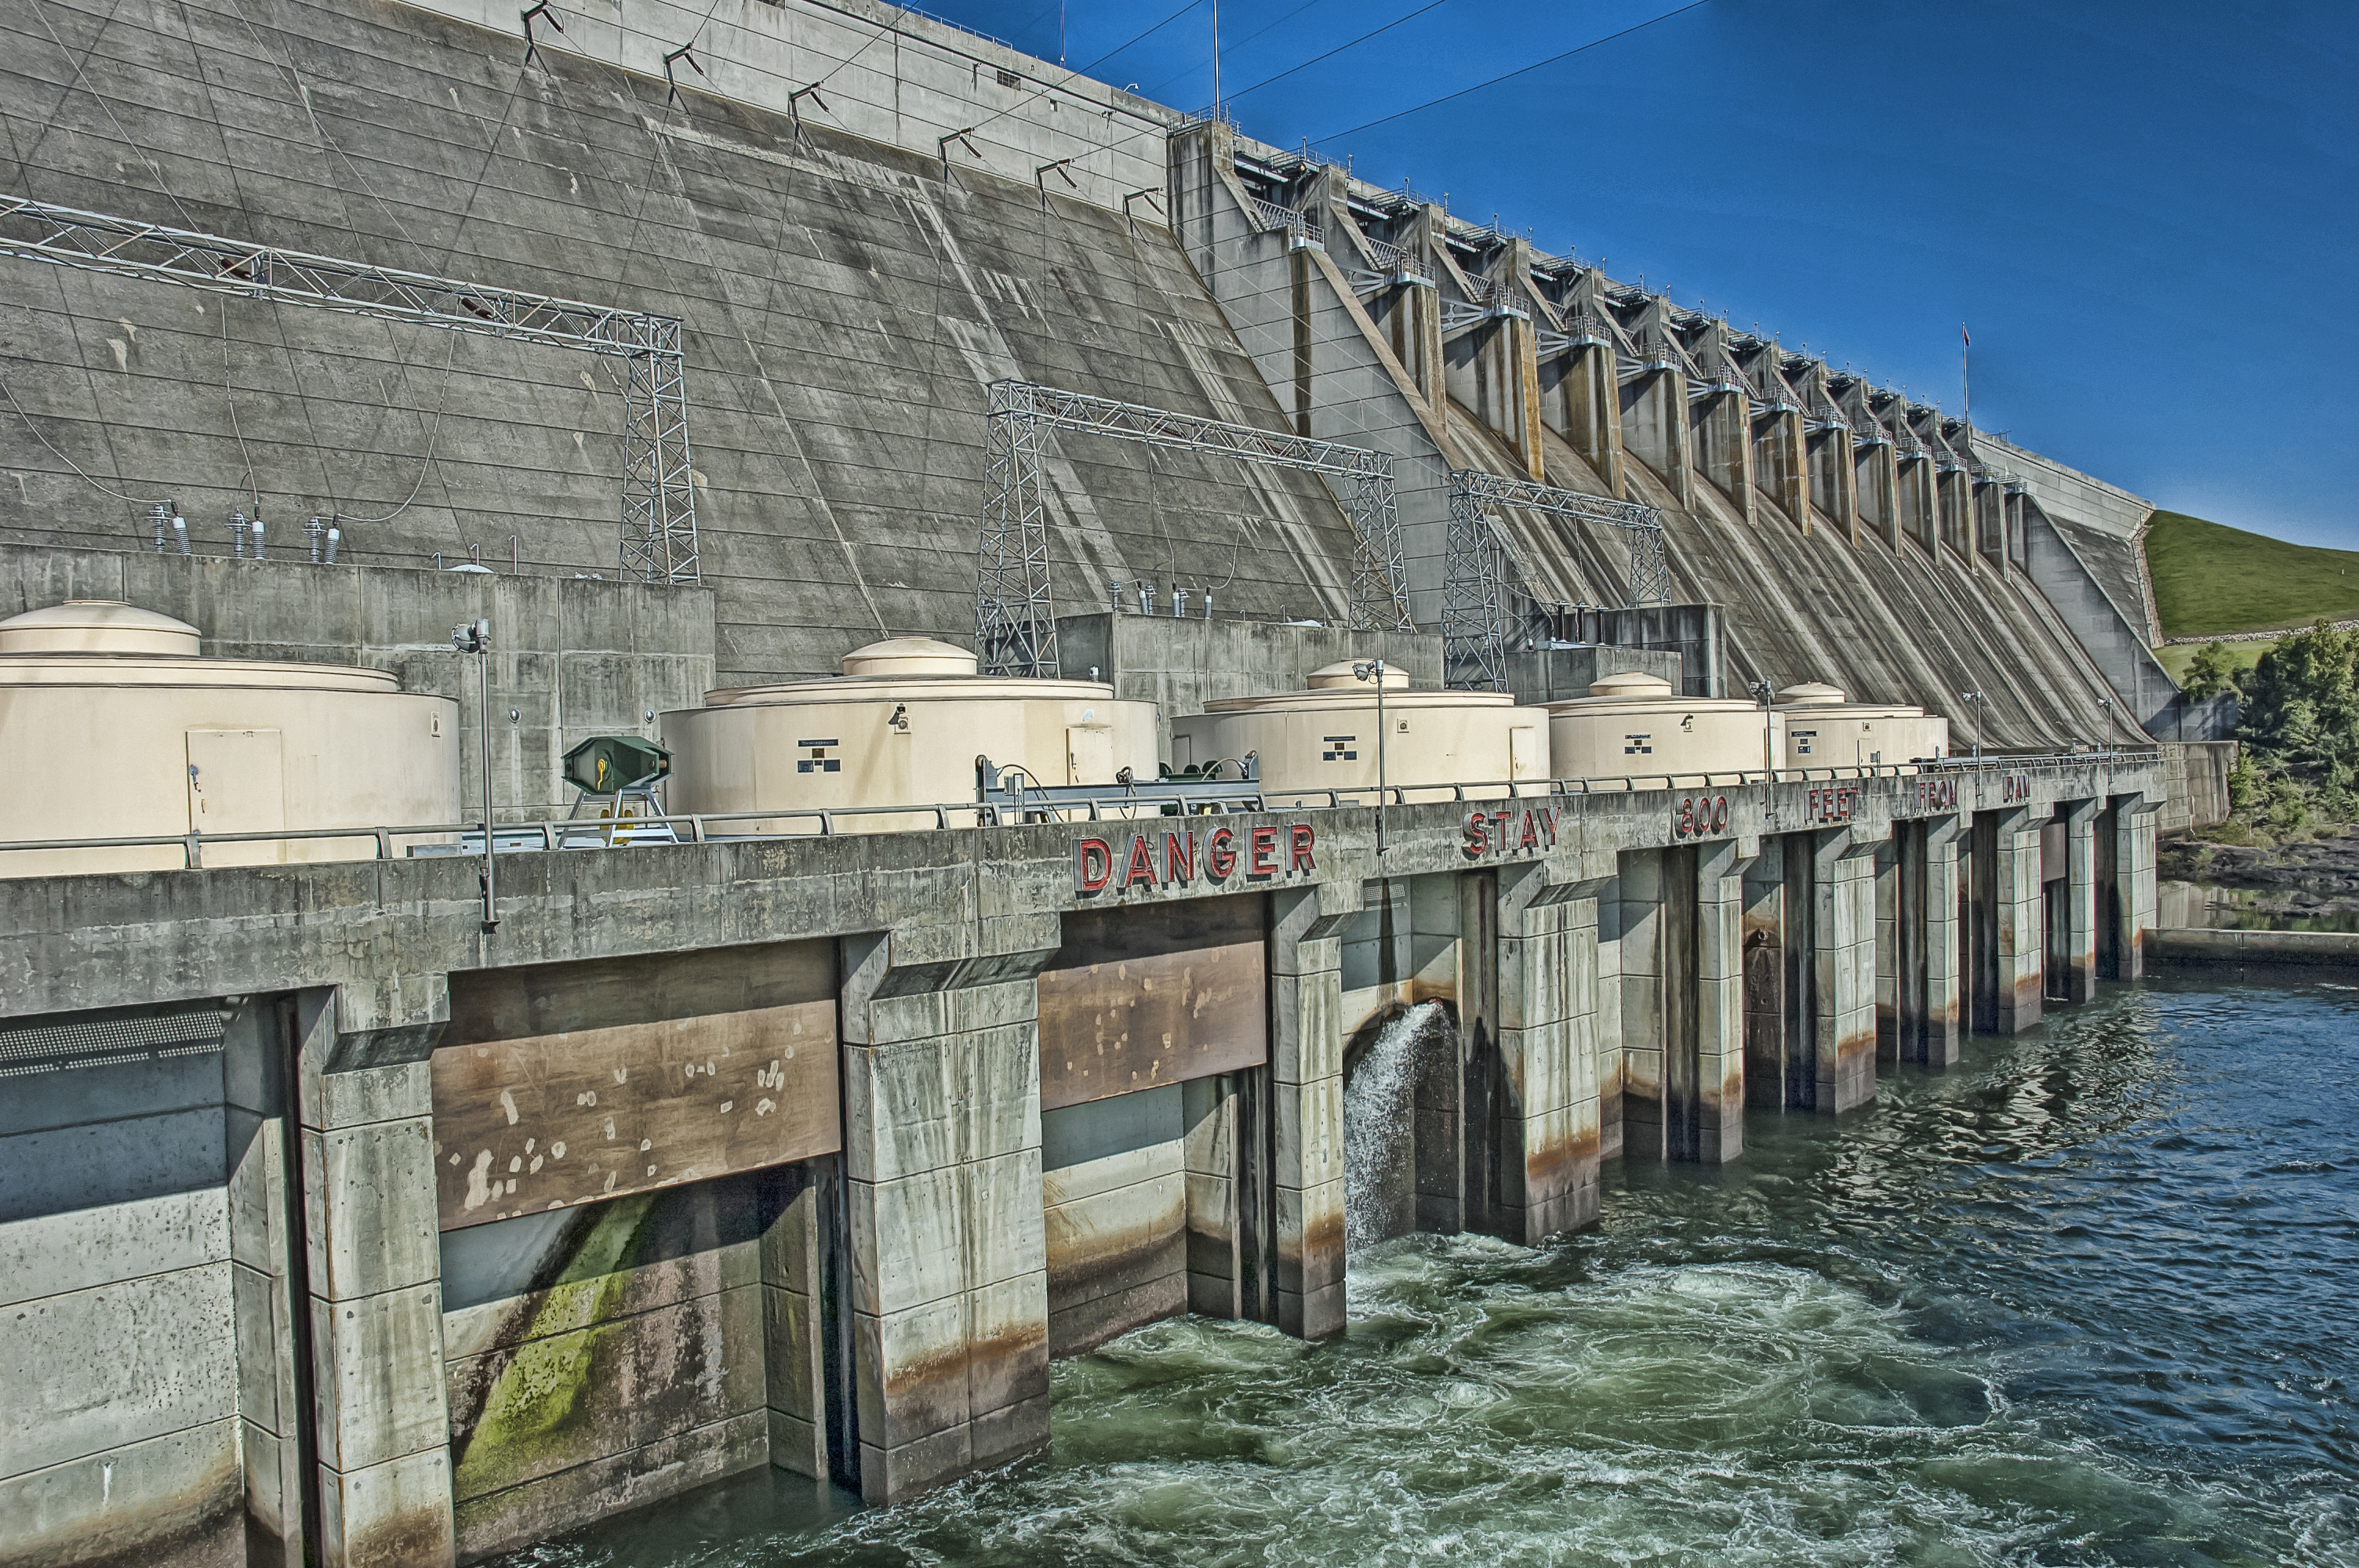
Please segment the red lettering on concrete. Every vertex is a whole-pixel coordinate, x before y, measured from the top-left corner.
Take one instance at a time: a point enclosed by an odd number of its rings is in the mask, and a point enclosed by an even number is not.
[[[1315,872],[1313,856],[1314,830],[1310,825],[1293,825],[1288,830],[1288,873],[1291,874],[1296,871]]]
[[[1478,810],[1469,815],[1464,824],[1462,852],[1468,860],[1479,860],[1490,851],[1487,813]]]
[[[1234,832],[1224,827],[1214,829],[1207,838],[1205,851],[1205,865],[1208,877],[1214,881],[1225,880],[1235,869],[1237,854],[1234,847]]]
[[[1143,882],[1151,887],[1157,881],[1151,845],[1144,834],[1134,834],[1131,839],[1125,865],[1117,891],[1125,892],[1135,884]]]
[[[1110,846],[1105,840],[1094,838],[1083,838],[1076,840],[1074,846],[1075,892],[1085,895],[1103,891],[1111,876],[1113,860]]]
[[[1277,830],[1275,827],[1257,827],[1250,829],[1249,843],[1248,876],[1256,878],[1268,877],[1277,874]]]
[[[1167,831],[1164,835],[1164,881],[1167,885],[1172,882],[1186,883],[1194,880],[1197,852],[1194,834]]]

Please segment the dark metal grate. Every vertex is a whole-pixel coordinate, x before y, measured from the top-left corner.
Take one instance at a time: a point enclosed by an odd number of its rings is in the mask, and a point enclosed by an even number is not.
[[[0,1078],[61,1070],[219,1053],[223,1048],[224,1019],[217,1006],[188,1011],[31,1028],[0,1029]]]

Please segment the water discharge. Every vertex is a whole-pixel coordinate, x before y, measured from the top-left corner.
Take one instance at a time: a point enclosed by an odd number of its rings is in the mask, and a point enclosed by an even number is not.
[[[1345,1230],[1347,1253],[1354,1254],[1416,1227],[1415,1098],[1427,1048],[1451,1016],[1441,1003],[1430,1001],[1410,1007],[1382,1023],[1373,1040],[1347,1061],[1344,1108],[1346,1193]]]
[[[1257,1326],[1190,1319],[1147,1327],[1056,1369],[1052,1453],[890,1509],[860,1510],[782,1476],[756,1476],[535,1550],[520,1561],[576,1568],[876,1564],[2359,1564],[2359,991],[2196,989],[2122,990],[2015,1041],[1973,1040],[1963,1069],[1888,1076],[1876,1109],[1842,1121],[1753,1117],[1745,1161],[1726,1169],[1609,1164],[1603,1226],[1541,1251],[1475,1238],[1406,1237],[1353,1256],[1349,1334],[1309,1346]]]

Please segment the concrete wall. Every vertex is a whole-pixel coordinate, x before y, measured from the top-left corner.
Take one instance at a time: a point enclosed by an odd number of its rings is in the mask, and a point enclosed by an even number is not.
[[[2162,833],[2176,833],[2225,822],[2232,809],[2227,780],[2235,764],[2236,741],[2231,741],[2184,743],[2164,742],[2158,747],[2162,774],[2162,803],[2156,825]]]
[[[2136,535],[2155,509],[2151,502],[2029,449],[1977,429],[1971,432],[1971,447],[1984,460],[2022,478],[2044,510],[2058,513],[2126,540]]]
[[[1174,137],[1169,146],[1173,230],[1264,383],[1275,391],[1296,432],[1375,449],[1392,454],[1412,617],[1421,626],[1440,623],[1448,516],[1447,468],[1438,413],[1413,391],[1409,372],[1389,351],[1328,250],[1290,247],[1288,232],[1262,228],[1234,170],[1234,136],[1225,126],[1212,124]]]
[[[1506,660],[1508,687],[1519,704],[1539,705],[1589,696],[1589,685],[1615,674],[1639,672],[1669,680],[1677,690],[1682,683],[1682,657],[1677,651],[1589,644],[1508,654]]]
[[[770,1463],[760,1248],[766,1222],[759,1183],[741,1175],[444,1233],[441,1263],[443,1329],[457,1542],[466,1557],[515,1550],[592,1518],[649,1503],[707,1481]]]
[[[576,795],[561,779],[561,758],[571,746],[594,734],[657,734],[649,715],[698,705],[715,682],[714,598],[710,589],[631,582],[348,566],[0,544],[0,568],[11,582],[5,614],[78,598],[119,599],[196,625],[207,657],[277,659],[384,669],[400,676],[404,689],[447,697],[460,703],[461,792],[472,809],[481,792],[478,683],[474,662],[451,646],[451,629],[465,621],[490,619],[495,650],[491,683],[495,802],[502,817],[512,820],[562,816]]]
[[[1188,1312],[1188,1166],[1182,1085],[1174,1084],[1042,1113],[1042,1195],[1047,1250],[1049,1352],[1053,1357],[1076,1355],[1142,1324]]]
[[[1339,661],[1379,657],[1408,673],[1414,687],[1439,687],[1443,680],[1440,635],[1412,633],[1353,633],[1339,625],[1311,626],[1223,619],[1177,619],[1103,612],[1060,616],[1057,623],[1062,667],[1067,678],[1085,678],[1093,666],[1114,687],[1118,699],[1154,701],[1165,720],[1201,713],[1209,700],[1306,690],[1310,673]]]
[[[770,106],[694,93],[669,106],[655,41],[698,32],[705,8],[632,4],[627,35],[595,6],[526,70],[514,7],[469,6],[488,27],[383,1],[288,12],[264,45],[218,0],[170,18],[58,15],[62,53],[27,0],[6,0],[0,25],[36,44],[1,67],[0,110],[22,155],[0,160],[0,187],[80,207],[681,318],[702,574],[713,590],[723,683],[832,673],[842,653],[892,631],[972,637],[988,381],[1012,376],[1196,413],[1277,425],[1278,406],[1151,209],[1134,231],[1117,212],[1121,192],[1165,184],[1160,133],[1076,166],[1084,191],[1040,200],[1034,168],[1137,117],[1085,90],[1027,98],[1049,70],[1006,57],[1025,86],[1001,89],[993,47],[888,8],[732,0],[703,35],[709,72]],[[262,503],[278,553],[295,550],[305,514],[341,511],[346,562],[426,567],[432,552],[506,562],[512,534],[528,575],[615,574],[623,505],[621,365],[563,349],[472,338],[11,260],[0,265],[19,317],[10,390],[49,442],[117,492],[179,499],[201,554],[227,554],[229,509]],[[1245,613],[1341,616],[1347,610],[1349,529],[1320,480],[1074,438],[1050,441],[1046,461],[1055,587],[1067,609],[1103,604],[1107,582],[1164,573],[1175,546]],[[0,462],[22,478],[0,494],[0,539],[145,547],[144,509],[94,492],[12,416],[0,427]],[[861,50],[796,138],[776,89],[816,81],[850,49]],[[934,118],[991,124],[983,158],[936,156]],[[123,133],[155,151],[170,198],[118,169]]]
[[[1070,157],[1073,199],[1120,211],[1123,193],[1158,183],[1161,132],[1180,118],[1172,111],[908,7],[870,0],[725,1],[715,9],[663,0],[635,0],[630,7],[566,14],[564,34],[539,27],[537,45],[544,53],[574,54],[622,70],[660,77],[662,55],[693,37],[701,75],[684,62],[674,69],[683,93],[718,98],[782,115],[794,91],[824,79],[820,103],[804,98],[799,111],[809,122],[933,158],[947,134],[973,126],[973,151],[960,146],[951,157],[1028,183],[1037,166]],[[516,38],[519,55],[523,38],[509,7],[473,0],[423,0],[417,7]]]
[[[2233,724],[2233,704],[2215,699],[2208,704],[2190,704],[2149,649],[2142,614],[2125,609],[2112,597],[2064,535],[2038,507],[2025,509],[2027,570],[2105,675],[2110,688],[2147,734],[2173,740],[2212,740]]]
[[[70,1563],[101,1558],[178,1565],[240,1560],[245,1548],[247,1453],[256,1467],[256,1522],[280,1534],[279,1415],[274,1352],[285,1317],[269,1242],[285,1235],[283,1210],[272,1215],[263,1164],[281,1145],[259,1140],[260,1041],[250,1029],[227,1050],[218,1007],[54,1029],[16,1019],[0,1034],[7,1090],[0,1096],[0,1303],[10,1322],[0,1340],[0,1380],[11,1392],[0,1441],[0,1563]]]

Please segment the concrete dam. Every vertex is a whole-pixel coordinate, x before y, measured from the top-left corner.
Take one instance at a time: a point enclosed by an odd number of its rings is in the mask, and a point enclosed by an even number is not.
[[[1612,1162],[1727,1163],[1758,1126],[1874,1115],[1880,1075],[1941,1066],[2141,973],[2155,917],[2154,836],[2214,794],[2223,713],[2184,698],[2157,663],[2136,496],[1426,200],[870,0],[487,6],[0,0],[5,23],[0,736],[53,778],[0,842],[0,1563],[444,1564],[486,1558],[767,1467],[895,1504],[1047,1444],[1052,1363],[1184,1314],[1336,1336],[1354,1251],[1409,1232],[1478,1233],[1527,1248],[1594,1224]]]

